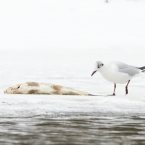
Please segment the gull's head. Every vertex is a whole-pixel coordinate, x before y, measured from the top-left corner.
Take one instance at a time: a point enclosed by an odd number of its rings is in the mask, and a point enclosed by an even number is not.
[[[95,68],[92,74],[90,75],[92,76],[100,69],[105,65],[100,61],[97,61],[95,64]]]

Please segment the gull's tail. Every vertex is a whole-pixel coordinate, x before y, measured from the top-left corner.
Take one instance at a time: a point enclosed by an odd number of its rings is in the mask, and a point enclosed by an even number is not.
[[[141,67],[138,68],[141,70],[143,71],[141,72],[145,72],[145,66]]]

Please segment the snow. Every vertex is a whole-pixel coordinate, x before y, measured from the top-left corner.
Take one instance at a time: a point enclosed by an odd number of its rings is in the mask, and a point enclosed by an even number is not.
[[[59,2],[55,0],[44,1],[36,0],[35,2],[31,0],[22,1],[14,0],[13,2],[6,0],[0,3],[0,15],[1,19],[0,28],[0,59],[1,57],[0,66],[1,69],[0,74],[0,117],[28,117],[40,115],[53,116],[62,114],[65,115],[95,115],[110,116],[114,115],[125,116],[131,116],[136,115],[140,116],[145,115],[145,111],[144,107],[145,103],[145,76],[143,76],[133,79],[129,85],[129,95],[125,96],[125,85],[117,85],[116,91],[117,97],[106,97],[106,94],[112,94],[113,90],[113,84],[104,80],[98,72],[92,77],[90,76],[94,68],[95,61],[100,60],[104,63],[113,60],[117,60],[136,66],[145,66],[145,55],[145,40],[144,42],[145,35],[145,16],[145,4],[144,0],[109,0],[109,4],[102,0],[93,0],[89,1],[85,0],[76,1],[70,0],[60,0]],[[9,87],[10,87],[20,83],[31,81],[56,84],[88,92],[100,96],[93,96],[89,97],[81,96],[58,96],[26,95],[7,95],[2,92]]]
[[[55,95],[55,96],[50,95],[52,96],[28,95],[2,95],[0,98],[1,105],[0,106],[0,116],[3,117],[34,117],[41,116],[52,117],[56,117],[79,116],[83,116],[81,115],[90,116],[121,116],[144,116],[145,114],[145,110],[144,108],[145,102],[140,100],[131,100],[130,98],[122,97],[115,97],[117,98],[111,97],[92,97],[80,96],[82,97],[74,96],[59,96]]]

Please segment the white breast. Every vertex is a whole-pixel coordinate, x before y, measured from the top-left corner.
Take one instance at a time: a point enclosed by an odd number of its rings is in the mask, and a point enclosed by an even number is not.
[[[118,71],[118,67],[116,65],[112,64],[107,64],[109,65],[106,65],[100,69],[98,70],[106,80],[107,80],[114,83],[118,83],[122,84],[127,82],[127,81],[131,79],[131,75],[130,77],[127,73],[120,72]]]

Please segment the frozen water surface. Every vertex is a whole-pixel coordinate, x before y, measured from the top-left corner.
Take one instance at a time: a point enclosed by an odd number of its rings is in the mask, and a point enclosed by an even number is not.
[[[85,0],[76,1],[66,0],[60,0],[59,2],[55,0],[43,1],[20,1],[16,0],[12,1],[6,0],[0,3],[0,15],[1,19],[0,28],[0,118],[0,144],[6,145],[13,144],[67,144],[97,144],[102,145],[131,144],[140,145],[145,144],[145,118],[145,75],[131,80],[129,87],[129,94],[125,96],[125,85],[117,85],[115,97],[107,97],[106,94],[112,94],[113,90],[113,84],[103,79],[101,75],[97,73],[92,77],[90,76],[94,68],[95,61],[99,60],[105,63],[112,60],[118,60],[136,66],[145,66],[145,28],[145,4],[144,0],[109,0],[109,4],[102,0],[93,0],[89,1]],[[88,92],[98,96],[85,96],[31,95],[10,95],[4,94],[4,90],[19,83],[29,82],[27,81],[34,81],[38,82],[59,84],[68,87]]]
[[[57,57],[53,56],[48,50],[38,50],[36,51],[32,50],[28,51],[10,50],[3,50],[1,55],[4,63],[0,63],[1,67],[1,93],[0,97],[1,103],[0,115],[7,117],[13,117],[42,115],[56,114],[64,113],[64,115],[71,115],[69,114],[77,115],[81,114],[103,116],[112,116],[116,115],[127,116],[144,116],[145,110],[144,106],[145,104],[144,86],[145,84],[144,79],[144,75],[140,77],[133,79],[129,85],[129,94],[125,95],[125,84],[117,85],[116,96],[107,96],[107,94],[112,94],[113,90],[113,83],[107,82],[98,72],[92,78],[90,75],[93,70],[94,62],[92,61],[88,61],[89,56],[84,53],[84,57],[80,54],[77,53],[72,50],[72,54],[77,54],[78,56],[70,56],[66,59],[61,53],[65,55],[70,53],[66,52],[62,52],[58,51]],[[69,96],[45,95],[47,96],[39,95],[7,95],[2,92],[7,88],[13,86],[17,84],[26,82],[28,81],[32,81],[57,84],[88,92],[97,96]],[[81,55],[81,61],[79,61],[79,55]],[[72,60],[73,58],[78,59],[78,61]]]

